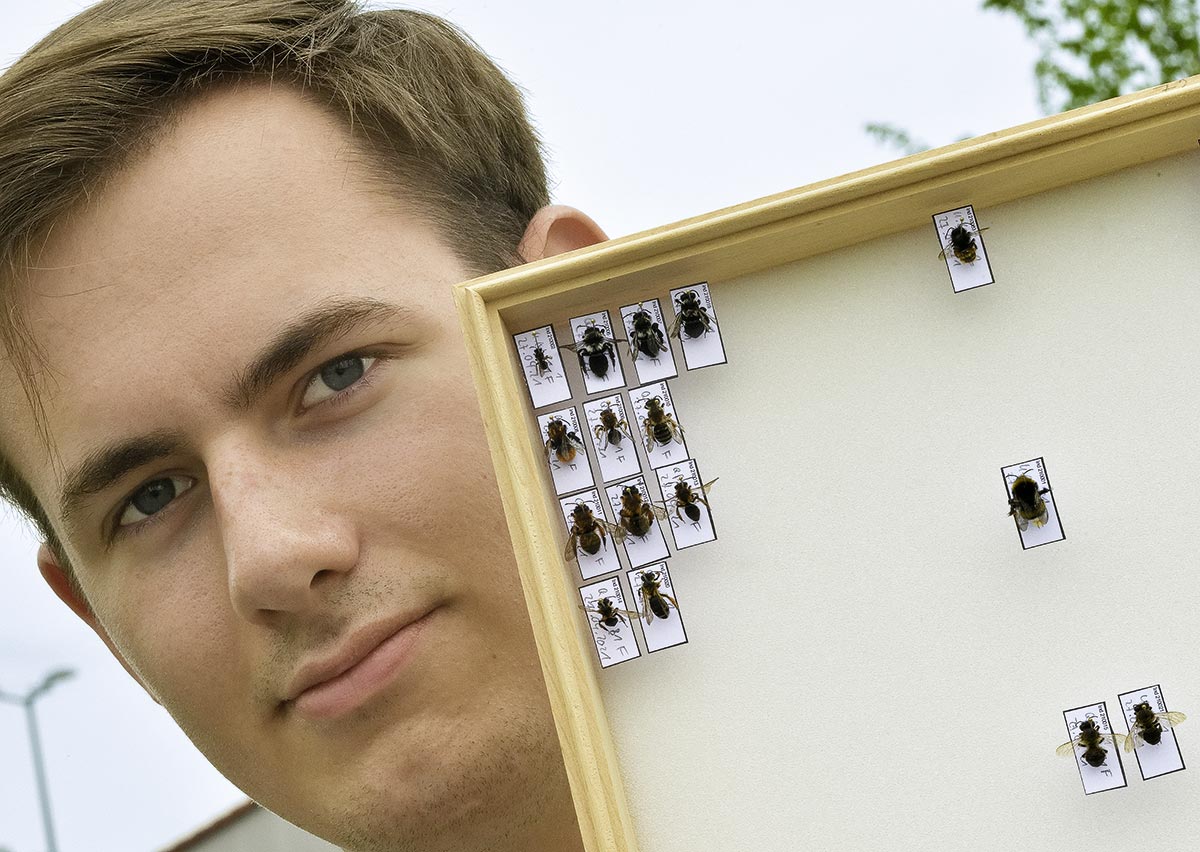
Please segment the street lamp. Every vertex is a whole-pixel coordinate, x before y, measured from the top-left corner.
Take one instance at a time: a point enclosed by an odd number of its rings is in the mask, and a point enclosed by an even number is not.
[[[69,669],[59,669],[47,675],[41,683],[25,696],[17,696],[0,691],[0,701],[21,705],[25,709],[39,793],[48,852],[57,852],[49,806],[48,790],[43,765],[39,738],[34,713],[34,702],[60,681],[70,678],[74,675],[74,671]]]

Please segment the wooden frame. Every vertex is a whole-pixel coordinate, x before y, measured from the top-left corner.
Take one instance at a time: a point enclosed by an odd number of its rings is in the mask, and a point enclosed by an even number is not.
[[[511,334],[604,306],[633,302],[646,292],[743,275],[912,228],[929,227],[930,214],[971,203],[977,210],[1190,150],[1200,142],[1200,77],[1194,77],[627,237],[461,284],[455,293],[525,593],[586,848],[591,852],[628,852],[637,846],[601,698],[592,646],[562,563],[563,528],[534,429],[512,426],[531,422],[529,404]]]

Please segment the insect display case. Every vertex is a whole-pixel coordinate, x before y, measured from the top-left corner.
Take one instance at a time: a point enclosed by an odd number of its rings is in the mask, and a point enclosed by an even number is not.
[[[457,293],[495,464],[586,846],[590,850],[876,849],[1068,850],[1196,846],[1196,775],[1185,770],[1142,781],[1125,756],[1126,783],[1093,797],[1055,747],[1100,724],[1063,714],[1161,683],[1176,710],[1200,705],[1194,653],[1200,645],[1200,524],[1200,282],[1195,257],[1200,206],[1200,78],[1192,78],[465,283]],[[667,322],[680,291],[707,281],[727,362],[690,370],[679,340],[670,339],[678,376],[665,380],[690,459],[718,484],[703,496],[721,537],[700,547],[670,548],[669,578],[688,643],[602,669],[590,633],[605,617],[581,609],[580,565],[563,559],[569,528],[549,468],[539,414],[573,408],[600,506],[608,483],[597,467],[584,406],[616,391],[586,388],[577,355],[559,347],[569,398],[533,407],[515,335],[550,324],[560,345],[575,339],[571,319],[607,312],[613,337],[622,337],[622,308],[656,299]],[[638,373],[628,345],[615,346],[629,399],[620,412],[634,438],[643,422],[632,400]],[[987,286],[948,287],[959,253],[986,264]],[[619,565],[624,600],[634,611],[633,565]],[[653,471],[642,469],[652,500],[669,499]],[[1113,702],[1103,723],[1124,734],[1122,713]],[[966,208],[974,218],[945,223],[937,215]],[[1185,726],[1177,742],[1186,757],[1191,738]]]

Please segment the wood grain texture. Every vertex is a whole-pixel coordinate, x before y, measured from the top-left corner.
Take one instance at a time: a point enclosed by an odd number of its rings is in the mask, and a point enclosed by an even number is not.
[[[497,474],[586,848],[591,852],[636,850],[625,794],[596,679],[598,666],[560,555],[565,534],[528,406],[510,334],[579,313],[636,301],[639,295],[705,280],[718,282],[931,223],[932,214],[970,203],[978,210],[1190,150],[1200,142],[1200,77],[1194,77],[683,221],[463,283],[455,290]]]

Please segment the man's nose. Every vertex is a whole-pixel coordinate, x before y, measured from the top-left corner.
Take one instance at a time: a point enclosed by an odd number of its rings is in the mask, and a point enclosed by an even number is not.
[[[358,537],[354,524],[343,508],[347,498],[301,458],[305,449],[268,449],[244,444],[227,450],[219,463],[209,465],[210,485],[217,527],[226,560],[227,579],[234,609],[246,620],[262,624],[278,618],[280,613],[301,613],[323,604],[331,587],[352,570],[359,559]]]

